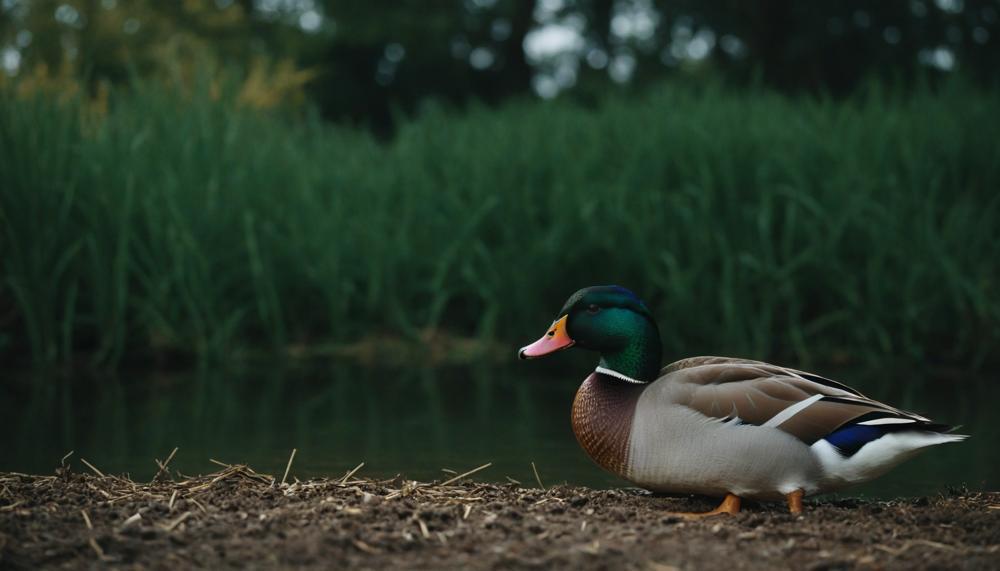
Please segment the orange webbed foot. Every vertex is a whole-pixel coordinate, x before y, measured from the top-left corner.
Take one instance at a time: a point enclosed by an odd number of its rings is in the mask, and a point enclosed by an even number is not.
[[[739,513],[741,500],[739,496],[731,493],[728,493],[718,507],[708,512],[668,512],[668,515],[676,516],[687,519],[700,519],[720,515],[734,515]]]

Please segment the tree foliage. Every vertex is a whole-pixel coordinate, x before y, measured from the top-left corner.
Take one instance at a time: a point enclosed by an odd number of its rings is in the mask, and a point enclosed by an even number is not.
[[[258,67],[258,83],[295,83],[310,77],[309,94],[326,116],[389,129],[395,112],[411,112],[429,98],[456,104],[471,100],[494,102],[533,91],[544,96],[573,91],[580,94],[618,84],[641,85],[668,75],[718,74],[734,82],[760,82],[785,90],[818,90],[845,95],[869,77],[905,82],[957,72],[983,83],[996,82],[995,62],[1000,60],[1000,0],[820,1],[762,0],[404,0],[383,5],[362,0],[185,0],[181,2],[103,0],[6,0],[0,7],[0,47],[8,74],[28,75],[39,66],[54,70],[70,67],[74,75],[87,78],[91,91],[101,82],[120,83],[132,74],[186,76],[196,65]],[[284,77],[260,74],[284,60]]]

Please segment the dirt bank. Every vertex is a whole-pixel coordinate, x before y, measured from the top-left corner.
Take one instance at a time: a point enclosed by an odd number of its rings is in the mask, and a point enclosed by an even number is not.
[[[471,482],[468,477],[452,483],[420,483],[404,480],[373,481],[355,477],[304,481],[283,485],[244,466],[231,466],[211,475],[146,484],[116,477],[69,473],[46,476],[0,473],[0,568],[26,569],[98,567],[172,569],[192,567],[311,568],[548,569],[819,569],[1000,569],[1000,493],[952,493],[934,497],[885,502],[851,500],[809,501],[802,517],[789,516],[780,505],[748,503],[740,515],[687,522],[664,514],[671,510],[702,510],[713,506],[709,499],[654,497],[638,490],[596,490],[569,487],[537,488]]]

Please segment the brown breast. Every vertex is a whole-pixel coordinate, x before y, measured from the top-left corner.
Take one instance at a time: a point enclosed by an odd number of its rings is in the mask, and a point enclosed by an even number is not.
[[[629,383],[594,372],[586,379],[577,392],[572,406],[572,427],[576,437],[581,446],[596,463],[605,469],[620,476],[626,476],[630,433],[637,400],[642,391],[648,386]]]

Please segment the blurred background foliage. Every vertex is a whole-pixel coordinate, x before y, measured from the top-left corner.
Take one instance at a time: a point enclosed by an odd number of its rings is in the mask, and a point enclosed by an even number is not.
[[[1000,1],[870,2],[571,0],[510,1],[186,0],[181,2],[0,0],[0,360],[10,363],[118,365],[130,361],[226,360],[252,352],[305,354],[330,348],[370,354],[362,341],[383,336],[407,338],[473,356],[535,337],[567,295],[585,284],[615,282],[635,288],[659,315],[669,355],[724,353],[808,362],[904,362],[965,369],[996,362],[1000,331],[1000,159],[997,73]]]
[[[548,98],[564,92],[585,99],[614,86],[637,88],[667,77],[718,76],[735,85],[761,84],[787,91],[809,91],[845,95],[870,78],[903,84],[956,72],[979,84],[995,84],[1000,53],[1000,0],[829,0],[811,3],[786,0],[407,0],[383,3],[364,0],[186,0],[174,2],[147,0],[1,0],[0,5],[0,60],[8,78],[66,74],[82,80],[90,94],[100,93],[103,85],[125,83],[134,75],[188,79],[197,67],[237,66],[249,71],[248,100],[257,106],[274,106],[278,101],[301,105],[305,93],[325,117],[348,120],[390,134],[398,114],[413,112],[429,99],[458,104],[474,101],[495,103],[512,96],[534,93]]]

